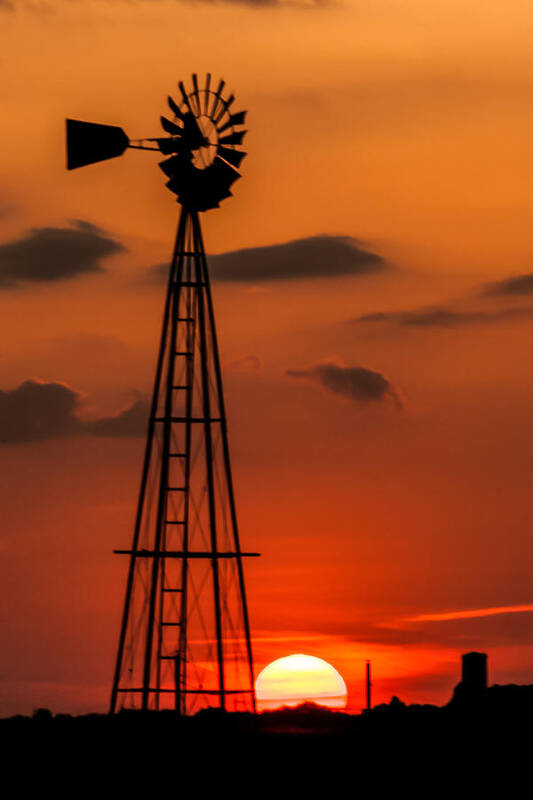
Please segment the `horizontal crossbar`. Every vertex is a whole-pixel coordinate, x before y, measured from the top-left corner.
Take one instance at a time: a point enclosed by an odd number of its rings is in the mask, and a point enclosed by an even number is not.
[[[179,693],[184,694],[201,694],[218,695],[222,694],[226,695],[231,694],[253,694],[255,690],[235,690],[225,689],[222,693],[220,690],[194,689],[179,689]],[[149,693],[169,693],[176,694],[176,689],[156,688],[149,688],[145,690]],[[123,693],[140,693],[144,692],[144,688],[118,688],[117,691]]]
[[[144,557],[161,558],[165,557],[174,558],[183,558],[202,559],[248,557],[259,557],[261,553],[252,553],[244,552],[240,553],[233,551],[217,552],[184,551],[142,550],[114,550],[113,554],[123,554],[134,555],[137,557]]]

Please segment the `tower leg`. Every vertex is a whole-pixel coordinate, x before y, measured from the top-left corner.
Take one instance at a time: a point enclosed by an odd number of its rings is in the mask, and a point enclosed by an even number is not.
[[[132,549],[124,552],[130,559],[110,708],[112,714],[125,698],[131,707],[146,710],[172,707],[184,714],[201,704],[236,709],[244,697],[245,707],[255,711],[253,663],[243,565],[243,556],[258,555],[241,551],[232,478],[221,371],[209,277],[198,213],[182,207],[168,285]]]
[[[180,216],[172,260],[168,279],[161,334],[147,433],[145,451],[132,546],[132,552],[128,572],[124,606],[120,630],[116,662],[113,680],[110,705],[110,713],[114,713],[117,709],[118,692],[124,660],[124,651],[130,611],[138,546],[144,508],[146,499],[147,483],[154,442],[158,399],[161,385],[164,361],[166,353],[173,284],[176,280],[175,268],[184,234],[186,219],[182,211]]]
[[[222,380],[222,374],[215,321],[209,274],[199,219],[197,214],[193,221],[197,243],[197,249],[201,256],[201,275],[205,285],[210,328],[212,343],[217,396],[222,420],[221,427],[224,465],[227,480],[231,520],[233,531],[235,550],[237,554],[237,563],[240,597],[242,610],[250,686],[254,687],[254,672],[250,625],[245,586],[243,562],[242,558],[231,467],[226,414]],[[256,712],[255,692],[252,692],[252,711]]]

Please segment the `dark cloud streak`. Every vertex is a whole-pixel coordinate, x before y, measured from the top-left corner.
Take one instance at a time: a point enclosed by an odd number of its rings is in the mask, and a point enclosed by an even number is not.
[[[510,321],[515,321],[533,319],[533,307],[515,307],[485,311],[458,311],[445,307],[427,307],[423,308],[402,311],[384,312],[374,312],[357,317],[352,321],[356,323],[391,323],[403,326],[418,327],[437,327],[444,328],[470,325],[502,323]]]
[[[280,244],[239,250],[209,257],[214,279],[222,281],[231,281],[251,283],[278,280],[289,280],[307,278],[322,278],[352,275],[362,275],[381,271],[387,266],[385,261],[381,256],[364,249],[359,241],[347,236],[329,236],[324,235],[299,239]]]
[[[45,227],[32,229],[17,240],[0,245],[0,288],[13,288],[22,284],[49,283],[72,278],[82,274],[99,272],[103,271],[101,264],[103,258],[125,250],[124,246],[101,229],[83,220],[74,220],[71,227]]]
[[[117,415],[93,421],[82,421],[76,414],[80,401],[80,394],[66,384],[57,382],[43,382],[31,379],[24,382],[14,389],[0,392],[0,443],[19,443],[40,441],[78,435],[110,436],[114,437],[141,436],[145,434],[148,412],[148,407],[144,401],[138,400],[129,407]]]
[[[533,273],[529,273],[510,277],[502,280],[487,284],[485,287],[483,294],[490,296],[521,296],[528,295],[533,293]]]
[[[213,280],[228,282],[236,282],[250,284],[283,280],[293,280],[315,278],[334,278],[340,276],[352,276],[373,274],[389,268],[387,262],[379,255],[365,249],[359,241],[347,236],[336,236],[320,235],[257,248],[249,248],[208,256],[210,271]],[[151,280],[159,282],[168,278],[169,265],[165,262],[154,266],[150,270]]]
[[[359,405],[365,405],[390,401],[400,410],[401,403],[397,393],[390,381],[380,373],[364,367],[358,366],[353,367],[343,366],[333,363],[319,363],[307,369],[301,370],[286,370],[286,374],[292,378],[309,380],[317,383],[333,393],[349,398]]]

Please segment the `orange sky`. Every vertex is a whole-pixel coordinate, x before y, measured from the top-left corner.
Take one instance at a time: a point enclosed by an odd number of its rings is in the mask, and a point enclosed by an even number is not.
[[[392,0],[273,4],[211,2],[27,2],[0,4],[0,234],[0,245],[15,241],[32,228],[68,227],[71,219],[90,221],[127,249],[102,259],[102,270],[52,282],[0,287],[0,391],[12,390],[29,377],[66,383],[82,395],[80,413],[86,420],[112,415],[150,391],[164,291],[149,270],[170,255],[177,210],[151,154],[129,152],[121,159],[70,173],[64,171],[64,116],[120,124],[132,137],[157,135],[166,95],[194,70],[223,76],[250,116],[242,178],[220,210],[203,215],[205,244],[211,254],[324,234],[353,237],[388,262],[388,269],[365,275],[214,283],[237,493],[244,546],[264,554],[246,567],[257,671],[273,659],[300,651],[327,659],[346,679],[352,709],[363,705],[364,660],[373,659],[376,703],[397,694],[407,701],[444,702],[458,678],[460,653],[472,648],[488,650],[491,682],[531,682],[531,502],[531,292],[487,292],[487,284],[531,273],[531,157],[532,10],[524,3]],[[107,704],[125,577],[124,564],[110,552],[129,543],[143,446],[142,438],[68,436],[47,441],[3,444],[0,462],[2,626],[0,715],[47,705],[58,711],[103,710]],[[324,362],[379,371],[391,383],[403,403],[360,403],[286,374]],[[426,324],[403,318],[355,321],[377,312],[420,312],[431,305],[452,310],[453,322]],[[530,610],[476,616],[462,612],[524,605]]]

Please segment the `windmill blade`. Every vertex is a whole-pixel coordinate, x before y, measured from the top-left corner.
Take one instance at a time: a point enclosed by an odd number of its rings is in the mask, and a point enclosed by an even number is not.
[[[129,145],[129,139],[123,129],[117,126],[93,123],[78,120],[66,119],[67,170],[70,170],[116,157],[121,156]]]
[[[210,90],[211,74],[207,72],[206,79],[205,91],[204,108],[204,115],[207,115],[208,111],[209,96]]]
[[[225,85],[225,80],[220,80],[218,87],[216,91],[211,112],[211,118],[214,119],[217,109],[219,101],[221,101],[221,94]]]
[[[183,112],[182,112],[177,104],[170,95],[167,98],[167,102],[174,115],[181,120],[183,120],[184,116]]]
[[[174,193],[179,196],[181,186],[179,181],[176,177],[172,177],[166,184],[167,188]]]
[[[195,114],[194,113],[193,109],[191,107],[190,101],[182,81],[179,81],[178,85],[181,93],[182,95],[183,101],[191,113]]]
[[[199,116],[201,113],[201,107],[200,102],[198,82],[196,73],[192,73],[193,91],[194,97],[195,95],[198,114]]]
[[[234,150],[229,148],[218,146],[217,149],[217,155],[219,156],[238,169],[242,161],[247,154],[246,152]]]
[[[174,156],[161,162],[158,165],[163,172],[167,177],[171,178],[180,172],[183,166],[183,160],[178,156]]]
[[[161,124],[164,130],[168,133],[175,136],[181,136],[183,133],[183,128],[162,115],[160,118]]]
[[[241,177],[238,171],[217,156],[209,168],[209,180],[217,190],[223,191],[238,179]]]
[[[178,196],[180,202],[186,202],[191,207],[197,206],[198,199],[197,192],[197,187],[195,183],[195,170],[185,166],[182,161],[179,170],[172,174],[169,181],[166,184],[167,188]]]
[[[162,138],[155,140],[161,152],[166,155],[173,153],[178,153],[183,151],[185,145],[182,138]]]
[[[217,157],[211,165],[207,169],[202,171],[202,185],[197,185],[198,191],[191,197],[198,211],[202,211],[211,208],[218,207],[221,200],[231,195],[230,186],[241,177],[239,173],[219,158]],[[186,181],[180,182],[180,195],[189,190]],[[177,187],[178,181],[173,185]]]
[[[219,144],[226,145],[238,145],[242,144],[242,141],[247,131],[241,131],[239,132],[235,132],[227,136],[223,137],[219,140]]]
[[[229,109],[230,105],[234,102],[235,98],[236,97],[232,94],[228,99],[227,101],[223,101],[223,106],[224,106],[217,116],[214,121],[216,125],[221,120],[225,112]]]
[[[230,116],[227,122],[217,129],[218,134],[220,134],[224,131],[228,129],[229,127],[233,127],[244,124],[247,111],[243,111],[230,115]]]

